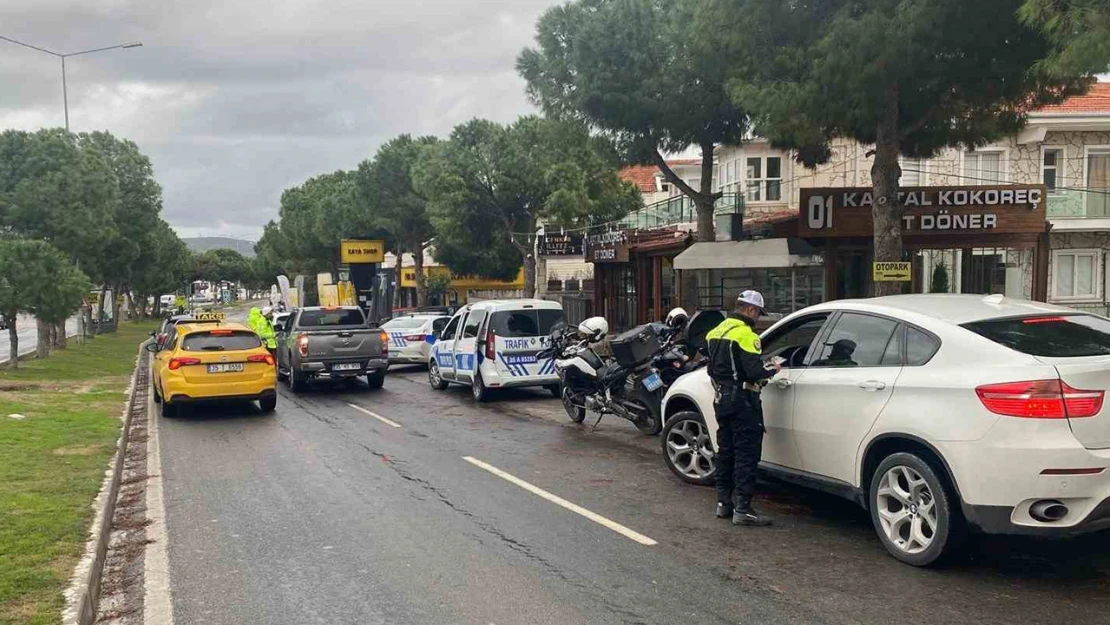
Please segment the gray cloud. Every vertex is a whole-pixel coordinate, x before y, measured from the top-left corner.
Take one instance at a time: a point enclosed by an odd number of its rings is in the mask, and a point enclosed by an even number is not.
[[[275,217],[281,190],[314,175],[354,166],[399,132],[445,135],[457,123],[476,116],[506,121],[531,110],[513,66],[518,51],[532,42],[535,18],[558,0],[330,0],[213,0],[144,2],[139,0],[8,0],[0,5],[0,33],[63,53],[141,39],[143,48],[103,52],[67,60],[71,126],[76,131],[103,129],[135,140],[152,159],[165,195],[164,217],[184,235],[214,234],[256,237],[265,221]],[[0,128],[32,129],[62,125],[60,69],[57,59],[0,41]]]

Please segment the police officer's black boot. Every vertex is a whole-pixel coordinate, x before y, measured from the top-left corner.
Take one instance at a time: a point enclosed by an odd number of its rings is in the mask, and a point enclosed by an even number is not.
[[[728,503],[718,503],[716,509],[716,517],[720,519],[725,519],[733,516],[734,512],[734,506]]]
[[[760,513],[751,506],[751,497],[739,497],[734,511],[732,517],[732,522],[734,525],[755,526],[761,527],[772,525],[772,519],[769,517]]]

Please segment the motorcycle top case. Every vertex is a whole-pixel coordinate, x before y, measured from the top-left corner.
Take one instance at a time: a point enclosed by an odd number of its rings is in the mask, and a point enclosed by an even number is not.
[[[641,325],[617,336],[610,341],[610,349],[617,363],[623,367],[634,367],[649,361],[660,349],[660,345],[656,331],[649,325]]]

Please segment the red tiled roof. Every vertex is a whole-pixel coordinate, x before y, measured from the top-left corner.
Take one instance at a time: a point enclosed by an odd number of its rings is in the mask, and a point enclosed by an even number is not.
[[[1069,98],[1060,104],[1046,106],[1036,110],[1033,114],[1042,113],[1070,113],[1074,114],[1095,113],[1110,113],[1110,83],[1095,83],[1086,94]]]
[[[653,193],[657,191],[655,179],[658,170],[655,166],[645,165],[635,165],[626,167],[620,170],[618,174],[621,179],[637,186],[641,192],[649,193]]]
[[[653,165],[632,165],[622,169],[617,173],[621,179],[637,186],[642,192],[649,193],[655,193],[657,189],[655,180],[659,172],[658,168]],[[701,159],[674,159],[666,161],[670,166],[682,165],[696,165],[701,163]]]

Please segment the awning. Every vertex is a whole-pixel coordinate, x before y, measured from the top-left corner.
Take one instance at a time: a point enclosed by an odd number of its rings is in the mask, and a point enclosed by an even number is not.
[[[796,266],[806,266],[821,265],[823,261],[814,248],[800,238],[776,238],[771,239],[717,242],[702,242],[696,243],[674,258],[674,268],[680,270],[715,269],[782,268]]]

